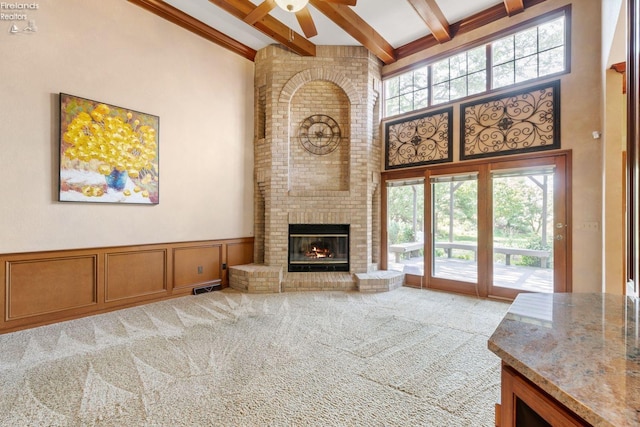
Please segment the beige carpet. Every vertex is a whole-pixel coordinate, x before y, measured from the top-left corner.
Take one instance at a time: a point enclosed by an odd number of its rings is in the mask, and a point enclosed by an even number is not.
[[[509,304],[423,290],[403,288],[388,293],[362,294],[355,292],[309,292],[257,295],[242,294],[228,290],[171,300],[0,336],[0,426],[494,426],[494,404],[499,398],[499,359],[487,349],[487,340],[508,308]]]

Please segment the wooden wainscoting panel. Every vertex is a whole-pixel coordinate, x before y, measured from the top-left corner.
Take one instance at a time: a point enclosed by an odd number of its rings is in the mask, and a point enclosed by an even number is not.
[[[60,258],[50,258],[7,261],[5,321],[41,315],[54,312],[85,307],[97,304],[97,255],[92,255]]]
[[[7,332],[143,304],[189,294],[192,288],[221,280],[223,285],[228,284],[228,271],[222,267],[226,263],[233,265],[253,263],[253,236],[241,238],[104,247],[0,254],[0,275],[3,279],[4,289],[0,289],[0,334]],[[198,274],[198,266],[203,266],[202,274]]]
[[[224,260],[227,268],[224,270],[223,277],[223,286],[229,286],[229,267],[239,265],[250,264],[254,262],[254,238],[248,238],[227,242]]]
[[[186,288],[208,283],[222,279],[222,244],[213,244],[194,247],[182,247],[174,248],[173,255],[173,288]]]
[[[167,293],[167,277],[166,272],[167,252],[165,248],[155,250],[141,250],[137,251],[106,253],[105,258],[105,302],[111,302],[136,297],[146,296],[163,293]]]
[[[227,265],[228,267],[237,265],[241,265],[253,263],[254,259],[254,244],[253,239],[249,240],[245,240],[236,242],[231,242],[227,244]]]

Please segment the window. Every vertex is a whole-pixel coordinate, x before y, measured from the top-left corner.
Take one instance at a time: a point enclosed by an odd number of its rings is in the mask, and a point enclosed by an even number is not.
[[[565,63],[564,16],[552,21],[514,34],[496,41],[491,45],[492,54],[493,88],[498,88],[564,71]]]
[[[386,79],[384,85],[385,117],[398,115],[497,89],[559,73],[569,71],[568,56],[569,36],[567,23],[570,7],[565,8],[537,18],[519,26],[517,31],[486,39],[471,48],[437,60],[414,70]]]
[[[486,49],[484,45],[480,47],[457,54],[435,63],[431,65],[433,98],[432,103],[434,105],[447,102],[486,91]]]
[[[427,107],[429,103],[428,67],[425,67],[385,80],[385,110],[388,116],[401,114]]]

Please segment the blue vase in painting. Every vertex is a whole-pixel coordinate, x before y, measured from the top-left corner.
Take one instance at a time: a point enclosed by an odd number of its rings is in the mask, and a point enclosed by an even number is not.
[[[127,177],[127,171],[120,171],[114,168],[110,174],[105,176],[107,187],[113,189],[117,191],[121,191],[125,188]]]

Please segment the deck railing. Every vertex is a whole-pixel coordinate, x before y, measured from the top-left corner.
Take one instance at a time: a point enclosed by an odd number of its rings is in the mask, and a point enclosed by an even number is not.
[[[494,246],[492,250],[496,253],[500,253],[505,255],[505,261],[506,265],[511,265],[511,255],[529,256],[540,258],[541,268],[547,268],[548,259],[551,255],[551,251],[547,250],[541,250],[517,248],[498,246]],[[425,242],[408,242],[406,243],[394,244],[389,246],[389,251],[395,254],[395,262],[400,263],[403,255],[408,254],[418,256],[415,253],[424,248]],[[472,251],[474,255],[474,260],[477,260],[477,244],[469,242],[435,242],[435,249],[444,249],[447,253],[447,258],[452,258],[452,250],[455,249]]]

